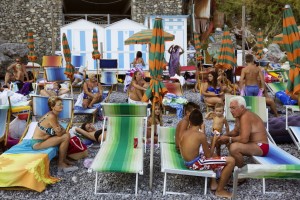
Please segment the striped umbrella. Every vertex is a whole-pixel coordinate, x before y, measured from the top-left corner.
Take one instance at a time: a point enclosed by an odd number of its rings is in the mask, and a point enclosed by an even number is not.
[[[29,31],[28,34],[28,46],[29,50],[28,59],[29,61],[33,62],[37,60],[37,57],[34,52],[34,42],[33,35],[33,31]]]
[[[194,35],[194,40],[196,52],[196,57],[197,61],[201,61],[203,59],[201,54],[200,52],[202,48],[200,40],[200,36],[199,34],[195,32]]]
[[[290,62],[289,78],[288,81],[286,93],[290,95],[296,95],[298,94],[300,98],[300,36],[292,10],[289,5],[286,5],[283,14],[283,41],[284,49],[286,50],[287,54],[288,61]]]
[[[155,104],[161,104],[164,94],[167,93],[167,90],[162,82],[162,78],[164,61],[164,55],[165,47],[163,33],[163,27],[161,18],[156,18],[152,32],[149,61],[149,69],[151,77],[150,84],[142,99],[142,101],[148,102],[150,98],[152,101],[152,113],[151,140],[150,164],[150,188],[152,188],[153,170],[153,152],[154,130],[154,112]]]
[[[222,42],[219,55],[217,61],[216,68],[224,69],[232,69],[236,64],[236,60],[234,52],[234,49],[230,34],[227,26],[226,26],[223,34],[222,41]]]
[[[283,44],[283,34],[281,33],[273,37],[273,43],[282,44]],[[300,31],[300,26],[297,26],[299,31]]]
[[[136,44],[147,44],[151,42],[152,34],[153,30],[151,29],[146,29],[148,30],[143,30],[134,34],[127,39],[125,41],[125,45]],[[173,41],[175,37],[174,35],[164,31],[163,30],[162,35],[165,41]]]
[[[256,45],[258,49],[257,54],[258,57],[256,58],[260,59],[262,58],[263,52],[263,34],[261,30],[261,28],[259,28],[259,31],[257,35],[257,43]]]
[[[101,57],[100,53],[98,49],[98,41],[97,32],[95,28],[93,30],[93,40],[92,38],[93,49],[94,49],[92,53],[92,58],[95,60],[102,58]]]
[[[63,33],[62,43],[63,45],[63,52],[66,63],[66,68],[64,74],[71,80],[73,80],[75,70],[73,65],[71,63],[71,54],[67,38],[65,33]]]

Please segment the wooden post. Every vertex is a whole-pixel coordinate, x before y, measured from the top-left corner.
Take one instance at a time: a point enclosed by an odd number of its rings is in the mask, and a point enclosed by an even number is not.
[[[245,65],[245,4],[243,4],[242,9],[242,63],[244,67]]]

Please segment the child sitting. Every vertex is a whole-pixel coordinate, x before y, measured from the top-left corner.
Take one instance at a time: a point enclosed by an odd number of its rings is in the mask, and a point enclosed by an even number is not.
[[[214,108],[214,111],[208,112],[205,117],[205,119],[213,119],[213,122],[211,136],[211,144],[213,141],[213,139],[216,134],[222,134],[223,127],[225,124],[226,129],[226,133],[230,132],[229,131],[229,126],[227,121],[223,114],[224,112],[224,105],[219,103],[217,103]],[[216,144],[216,151],[218,156],[220,156],[221,151],[220,146],[219,144]]]
[[[161,108],[159,104],[155,104],[155,108],[154,113],[151,113],[152,114],[148,117],[147,124],[147,143],[150,143],[151,136],[152,120],[153,120],[152,115],[154,114],[154,128],[155,126],[154,133],[154,143],[157,144],[158,140],[158,125],[163,126],[163,122],[162,117]]]
[[[188,129],[189,125],[189,116],[191,112],[195,109],[200,109],[200,107],[196,104],[192,102],[190,102],[185,105],[185,115],[181,121],[180,120],[176,127],[175,139],[176,147],[177,151],[180,152],[179,145],[180,139],[181,141],[182,134],[184,131]],[[201,126],[201,129],[204,133],[205,131],[205,126],[203,123]]]
[[[190,127],[188,130],[184,131],[182,137],[180,141],[180,151],[182,156],[185,161],[185,166],[190,169],[195,170],[213,170],[216,172],[217,178],[220,177],[219,183],[217,183],[216,179],[212,179],[210,186],[211,190],[216,190],[215,195],[221,197],[227,198],[231,198],[232,194],[224,189],[225,186],[229,179],[231,175],[235,165],[235,161],[233,157],[213,157],[214,143],[210,150],[206,139],[206,135],[200,128],[203,123],[202,113],[197,109],[196,109],[191,112],[189,117]],[[217,139],[215,136],[215,140]]]

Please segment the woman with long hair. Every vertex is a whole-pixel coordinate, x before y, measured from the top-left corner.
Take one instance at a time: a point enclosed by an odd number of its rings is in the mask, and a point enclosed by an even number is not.
[[[84,83],[83,88],[84,95],[83,96],[83,100],[82,107],[85,108],[92,108],[93,104],[101,102],[103,89],[101,85],[97,80],[96,74],[92,73],[88,75],[88,80]]]
[[[149,85],[143,78],[141,72],[139,71],[135,71],[130,85],[129,88],[129,94],[128,103],[136,103],[141,102],[142,98],[142,97],[144,93],[147,89]]]
[[[203,93],[205,103],[212,105],[214,105],[217,103],[223,103],[224,95],[224,93],[222,89],[223,88],[218,85],[218,74],[215,72],[209,72],[208,75],[208,79],[207,83],[203,84],[203,90],[202,95]]]
[[[133,67],[142,69],[145,65],[144,61],[142,57],[142,53],[141,51],[137,51],[136,56],[136,57],[132,63],[130,63],[134,66]]]

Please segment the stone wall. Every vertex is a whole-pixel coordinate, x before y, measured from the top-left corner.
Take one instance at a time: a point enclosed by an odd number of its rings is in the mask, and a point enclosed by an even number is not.
[[[35,48],[36,53],[39,59],[38,62],[40,62],[43,55],[51,55],[52,45],[52,27],[54,31],[55,45],[55,50],[60,49],[60,28],[63,22],[62,9],[62,0],[1,0],[0,9],[0,38],[2,43],[4,43],[3,40],[8,43],[20,43],[27,44],[27,33],[29,29],[33,30],[34,34]],[[53,26],[51,18],[52,20],[51,8],[53,5]]]
[[[140,23],[144,23],[145,15],[181,15],[182,13],[182,0],[132,0],[132,4],[131,10],[132,20],[136,21]]]

